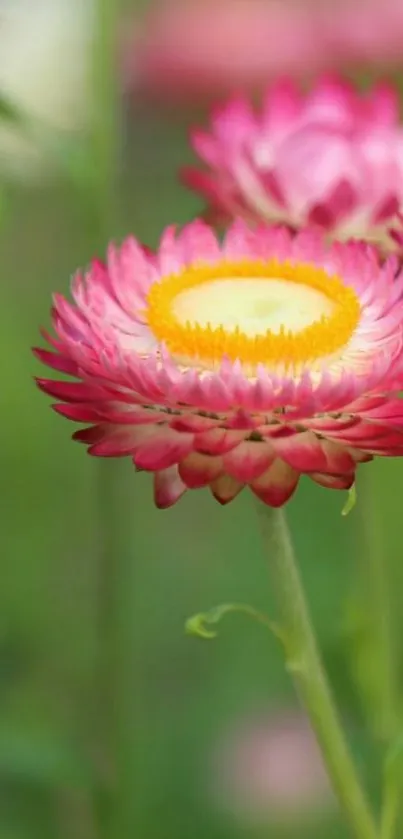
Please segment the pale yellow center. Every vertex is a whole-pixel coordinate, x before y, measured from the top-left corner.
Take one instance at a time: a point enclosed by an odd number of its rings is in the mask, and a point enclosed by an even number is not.
[[[289,365],[312,361],[332,354],[346,345],[356,328],[360,314],[360,304],[355,292],[337,277],[328,275],[323,269],[310,265],[295,265],[275,261],[223,262],[215,266],[201,265],[185,269],[182,273],[164,278],[151,287],[148,297],[147,320],[154,334],[177,357],[210,363],[220,362],[224,357],[250,365],[277,363]]]
[[[180,324],[197,322],[200,327],[223,328],[228,331],[239,329],[249,337],[266,334],[269,330],[274,333],[279,333],[286,324],[288,329],[297,332],[305,328],[323,316],[328,317],[334,313],[335,303],[322,292],[308,286],[304,286],[278,278],[244,278],[230,277],[199,285],[179,293],[172,303],[172,312]]]

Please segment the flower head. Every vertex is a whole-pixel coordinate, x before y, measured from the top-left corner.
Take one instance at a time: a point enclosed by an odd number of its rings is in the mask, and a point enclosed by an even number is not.
[[[357,92],[350,83],[328,78],[323,80],[305,96],[290,82],[279,82],[268,90],[260,114],[256,113],[246,99],[237,97],[214,111],[209,132],[197,129],[192,132],[192,144],[208,169],[187,169],[183,174],[186,183],[206,197],[213,214],[229,218],[241,215],[250,221],[276,221],[298,228],[306,224],[316,225],[338,238],[358,238],[383,240],[386,228],[403,200],[403,126],[399,124],[397,92],[382,84],[365,95]]]
[[[361,243],[327,245],[320,233],[306,230],[294,236],[286,228],[262,227],[251,231],[242,220],[230,226],[222,245],[208,226],[196,220],[178,233],[171,227],[165,231],[156,254],[142,247],[131,237],[118,249],[111,245],[106,264],[95,260],[85,275],[78,274],[72,283],[73,304],[57,294],[54,299],[53,321],[56,337],[47,337],[55,352],[38,349],[36,355],[52,368],[76,379],[72,382],[38,379],[39,387],[59,400],[54,407],[59,413],[88,427],[75,433],[74,438],[86,444],[94,456],[131,456],[137,469],[154,472],[155,502],[162,507],[173,505],[187,489],[208,486],[221,503],[232,500],[246,484],[268,505],[281,506],[291,497],[303,472],[322,486],[343,489],[352,487],[357,464],[379,455],[403,455],[403,402],[396,397],[403,384],[403,273],[397,274],[397,261],[393,256],[382,263],[375,248]]]

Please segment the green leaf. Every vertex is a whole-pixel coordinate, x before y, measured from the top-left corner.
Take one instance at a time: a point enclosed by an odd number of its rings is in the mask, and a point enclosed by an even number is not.
[[[279,640],[283,641],[282,633],[279,627],[275,624],[265,615],[247,604],[241,604],[234,603],[230,604],[222,604],[213,608],[207,612],[197,614],[186,620],[185,629],[186,634],[197,636],[204,639],[213,639],[217,637],[217,631],[208,627],[218,624],[224,616],[230,613],[241,613],[250,617],[270,630]]]
[[[357,496],[356,487],[354,483],[351,488],[348,490],[348,494],[347,499],[343,508],[341,515],[345,517],[351,512],[355,505],[357,500]]]
[[[24,113],[10,100],[0,93],[0,120],[6,121],[12,123],[21,127],[26,125],[27,119]]]

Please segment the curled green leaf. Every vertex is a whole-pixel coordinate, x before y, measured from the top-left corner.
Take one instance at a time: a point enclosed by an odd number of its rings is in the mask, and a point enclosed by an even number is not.
[[[217,632],[206,627],[211,622],[211,618],[209,617],[209,613],[200,613],[193,616],[186,621],[185,628],[186,635],[194,635],[204,639],[213,639],[217,636]]]
[[[283,640],[280,628],[269,619],[265,614],[260,612],[247,604],[241,604],[233,603],[231,604],[222,604],[213,608],[207,612],[197,614],[193,616],[186,621],[185,628],[186,634],[193,635],[206,639],[214,639],[218,634],[216,630],[209,627],[219,623],[224,616],[230,613],[241,613],[247,615],[273,632],[278,639]]]
[[[357,496],[356,487],[354,483],[351,488],[348,490],[348,494],[347,499],[343,508],[341,515],[345,517],[351,512],[355,505],[357,500]]]

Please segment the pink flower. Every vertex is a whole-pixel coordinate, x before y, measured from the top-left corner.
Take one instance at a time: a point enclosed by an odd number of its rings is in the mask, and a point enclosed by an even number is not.
[[[298,820],[314,811],[328,809],[332,803],[331,792],[318,745],[308,722],[301,713],[288,708],[242,721],[219,742],[215,755],[214,790],[220,804],[226,806],[244,823],[274,821],[288,822]]]
[[[142,26],[138,20],[126,27],[123,40],[124,72],[128,88],[146,90],[164,101],[173,99],[194,102],[195,98],[213,98],[236,89],[260,88],[283,74],[297,78],[349,66],[362,68],[363,64],[398,67],[403,47],[403,5],[401,0],[341,0],[336,4],[330,0],[154,0]]]
[[[403,455],[403,403],[396,395],[403,386],[403,273],[398,273],[394,256],[382,263],[375,248],[359,243],[327,245],[319,233],[307,229],[294,236],[285,229],[265,227],[252,231],[241,220],[230,227],[221,245],[210,227],[196,220],[178,233],[168,227],[155,254],[141,247],[133,237],[126,240],[120,249],[110,246],[106,264],[95,260],[85,275],[77,275],[72,284],[73,304],[55,294],[53,324],[57,338],[47,337],[55,352],[38,349],[35,354],[53,369],[74,377],[72,382],[38,379],[40,388],[57,399],[55,411],[88,427],[73,436],[87,445],[92,456],[130,456],[138,470],[154,472],[155,501],[159,507],[172,506],[187,489],[208,486],[221,504],[232,500],[246,484],[265,503],[279,507],[291,497],[303,472],[321,486],[345,490],[353,485],[357,464],[379,456]]]
[[[191,168],[183,173],[185,182],[204,196],[215,216],[233,217],[241,214],[250,221],[275,220],[297,228],[307,223],[317,225],[338,238],[353,237],[382,240],[387,226],[403,199],[403,127],[399,124],[397,92],[382,84],[365,95],[359,93],[349,84],[338,79],[323,79],[309,94],[304,95],[291,83],[279,82],[267,91],[261,110],[257,114],[246,99],[235,98],[213,112],[209,131],[195,129],[192,134],[193,147],[207,167],[202,170]]]
[[[282,73],[315,72],[328,66],[329,46],[322,37],[323,26],[317,3],[296,0],[189,0],[161,0],[152,4],[141,37],[137,24],[134,35],[127,41],[125,62],[127,82],[139,86],[159,96],[194,100],[194,96],[211,97],[239,86],[251,88],[264,85],[268,77]]]
[[[394,241],[397,246],[400,258],[403,256],[403,211],[398,212],[393,220],[393,224],[388,228],[388,233],[392,241]]]
[[[343,0],[336,7],[332,4],[328,7],[326,27],[328,43],[330,54],[338,57],[339,66],[343,63],[354,63],[362,66],[363,64],[383,66],[400,66],[403,47],[403,5],[401,0]]]

